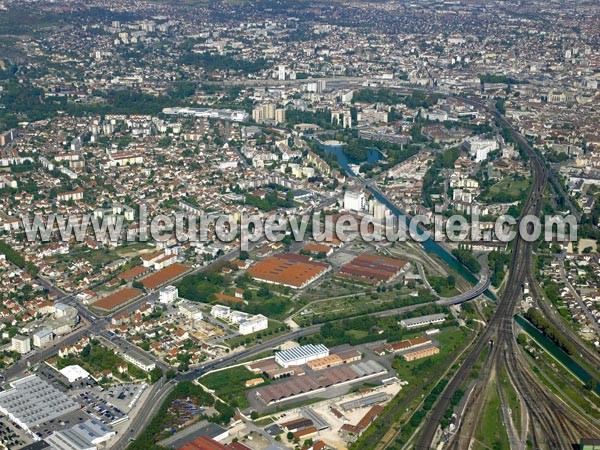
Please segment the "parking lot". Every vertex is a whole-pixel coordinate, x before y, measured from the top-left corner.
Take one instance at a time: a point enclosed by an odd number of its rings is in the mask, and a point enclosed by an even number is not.
[[[19,448],[20,446],[28,444],[32,442],[30,437],[25,434],[22,430],[18,429],[5,418],[4,417],[0,419],[0,441],[5,447],[10,449],[15,448]]]
[[[93,388],[78,389],[73,392],[72,397],[82,406],[82,410],[91,416],[107,425],[113,425],[127,419],[128,413],[131,409],[129,406],[140,389],[130,384],[128,388],[124,385],[109,390],[101,391],[99,387]]]
[[[86,421],[91,417],[83,410],[77,410],[34,427],[32,430],[37,436],[43,439],[51,434],[55,431],[62,430],[66,428],[69,428],[78,423]]]

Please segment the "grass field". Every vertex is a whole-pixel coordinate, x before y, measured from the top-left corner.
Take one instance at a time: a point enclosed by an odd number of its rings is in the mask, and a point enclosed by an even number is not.
[[[510,381],[508,377],[505,369],[503,369],[500,378],[499,382],[503,395],[503,397],[507,402],[510,409],[513,422],[516,429],[517,433],[521,434],[521,403],[519,399],[518,395]]]
[[[214,390],[217,396],[228,403],[233,407],[237,406],[243,409],[249,407],[245,394],[247,390],[245,386],[245,381],[255,378],[264,378],[259,375],[253,373],[244,367],[240,366],[225,370],[208,374],[200,379],[200,382],[209,389]],[[268,380],[265,380],[265,384],[268,384]]]
[[[357,286],[352,294],[330,294],[324,290],[321,298],[305,305],[303,311],[295,315],[294,320],[302,326],[309,325],[316,321],[333,320],[337,318],[349,317],[369,312],[396,308],[434,300],[433,296],[429,295],[429,292],[423,289],[393,288],[388,288],[384,291],[378,292],[373,287],[364,290]]]
[[[394,358],[393,367],[397,372],[400,379],[408,381],[409,385],[413,388],[422,388],[424,380],[435,376],[439,369],[453,352],[464,345],[466,339],[471,332],[463,328],[458,328],[454,327],[445,329],[435,337],[439,342],[440,353],[420,360],[408,362],[400,357]]]
[[[497,390],[497,382],[496,380],[488,386],[486,393],[486,402],[483,409],[475,436],[476,441],[473,446],[473,450],[482,449],[510,450],[510,446],[504,424],[500,399]]]
[[[490,200],[500,194],[506,196],[506,200],[510,199],[517,200],[522,197],[522,193],[528,189],[530,182],[528,179],[521,180],[511,176],[507,176],[492,186],[486,191],[482,193],[481,197],[485,199]]]

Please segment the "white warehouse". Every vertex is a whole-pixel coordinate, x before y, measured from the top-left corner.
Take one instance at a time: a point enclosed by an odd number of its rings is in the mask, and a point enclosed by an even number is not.
[[[435,324],[444,322],[446,319],[446,314],[441,313],[439,314],[435,314],[418,317],[405,319],[400,321],[400,325],[405,328],[413,328]]]
[[[310,361],[324,357],[329,356],[329,349],[322,344],[315,345],[311,344],[301,346],[286,350],[276,352],[275,357],[276,362],[281,366],[286,368],[290,366],[295,366],[305,364]]]

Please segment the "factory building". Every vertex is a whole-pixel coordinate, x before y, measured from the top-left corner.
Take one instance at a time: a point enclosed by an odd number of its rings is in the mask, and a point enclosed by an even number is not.
[[[305,364],[310,361],[329,356],[329,349],[325,346],[321,344],[315,345],[310,344],[301,346],[286,350],[280,351],[275,354],[275,361],[281,366],[286,368],[292,366]]]
[[[441,313],[439,314],[435,314],[418,317],[406,319],[401,320],[400,325],[405,328],[415,328],[419,327],[426,326],[433,324],[443,323],[446,319],[446,314]]]
[[[11,421],[33,436],[35,436],[32,428],[79,409],[79,405],[66,395],[36,375],[31,375],[9,383],[12,389],[0,392],[0,413],[7,416]]]

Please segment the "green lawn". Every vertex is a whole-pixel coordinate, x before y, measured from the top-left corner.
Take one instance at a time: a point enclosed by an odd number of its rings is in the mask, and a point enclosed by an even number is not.
[[[399,379],[408,381],[410,386],[414,388],[420,387],[423,383],[423,381],[434,376],[444,364],[448,357],[456,350],[464,344],[467,337],[470,332],[462,328],[449,328],[441,330],[443,332],[433,337],[440,342],[440,353],[429,357],[414,361],[406,361],[400,357],[395,357],[393,361],[393,367],[397,371]]]
[[[361,339],[369,335],[369,332],[365,331],[357,330],[349,330],[348,333],[350,335],[356,339]]]

